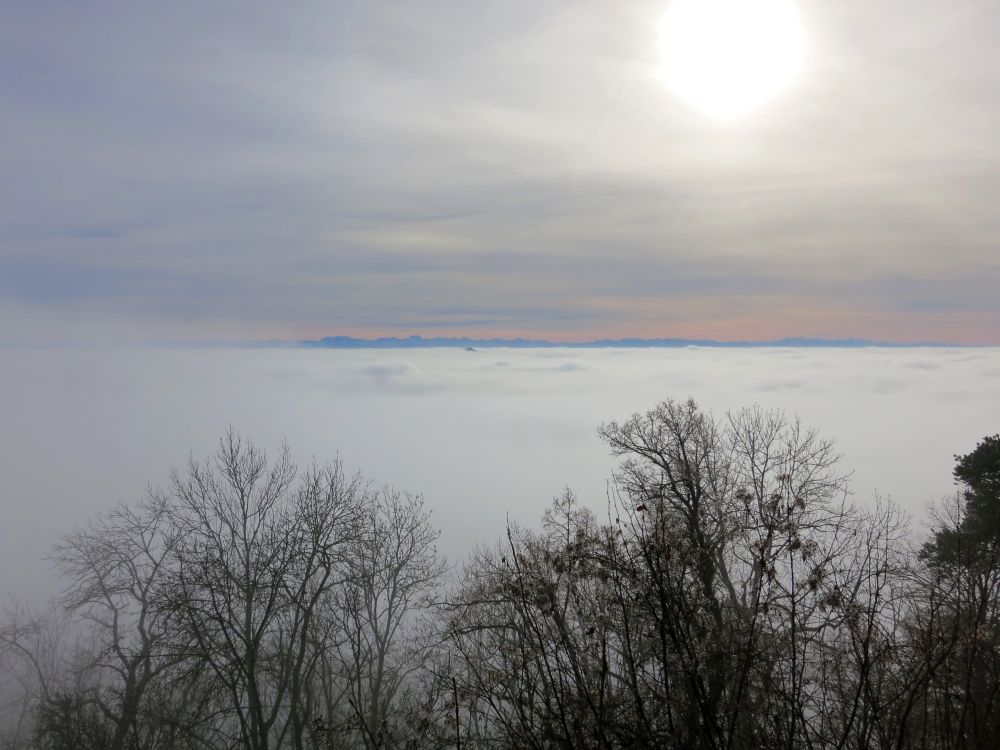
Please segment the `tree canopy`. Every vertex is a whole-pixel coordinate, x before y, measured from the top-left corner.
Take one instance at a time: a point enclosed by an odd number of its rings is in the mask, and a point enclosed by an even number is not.
[[[916,555],[905,516],[885,501],[851,502],[846,473],[832,442],[783,413],[752,407],[714,416],[691,401],[666,401],[598,431],[616,460],[604,512],[585,506],[569,488],[550,503],[536,528],[510,522],[497,545],[473,550],[448,589],[435,531],[421,497],[379,487],[335,463],[298,467],[286,448],[271,457],[231,431],[213,456],[175,472],[169,485],[134,504],[118,506],[65,537],[52,553],[67,586],[49,613],[13,609],[0,630],[0,747],[85,750],[406,748],[410,750],[611,750],[856,748],[950,750],[992,750],[1000,733],[1000,436],[985,437],[970,454],[956,456],[957,496],[938,507],[939,524]]]
[[[922,556],[937,564],[956,564],[972,566],[982,563],[1000,543],[1000,434],[983,438],[969,454],[955,456],[954,478],[960,486],[955,511],[949,518],[943,519],[943,527],[936,531],[933,537],[922,549]]]

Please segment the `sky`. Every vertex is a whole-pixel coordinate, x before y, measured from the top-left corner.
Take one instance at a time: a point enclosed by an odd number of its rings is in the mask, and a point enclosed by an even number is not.
[[[850,501],[869,506],[877,494],[896,503],[914,518],[914,535],[926,534],[925,506],[953,494],[954,454],[967,454],[1000,424],[1000,348],[906,349],[515,349],[463,350],[151,349],[35,349],[0,358],[0,468],[3,521],[0,525],[0,614],[7,595],[35,603],[60,589],[46,555],[58,539],[117,503],[136,504],[150,486],[167,486],[171,467],[183,469],[189,456],[207,457],[230,425],[273,454],[285,440],[298,465],[341,459],[347,472],[361,471],[374,483],[423,494],[446,556],[459,565],[475,545],[492,545],[502,536],[507,520],[536,528],[548,503],[567,486],[602,519],[607,517],[607,486],[616,462],[597,434],[598,425],[652,409],[662,398],[692,399],[721,419],[727,410],[753,406],[780,410],[835,443],[843,473],[852,472]]]
[[[670,1],[546,0],[379,2],[47,2],[6,0],[0,17],[0,344],[410,335],[528,336],[572,340],[622,336],[705,337],[729,340],[806,336],[1000,344],[1000,138],[1000,13],[994,0],[797,0],[806,43],[801,72],[779,96],[737,121],[719,121],[674,95],[663,83],[659,28]]]

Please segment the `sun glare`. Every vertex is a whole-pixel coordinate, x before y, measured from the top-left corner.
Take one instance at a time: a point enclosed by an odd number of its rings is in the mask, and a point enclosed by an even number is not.
[[[804,51],[804,36],[800,18],[791,0],[675,0],[662,20],[661,35],[664,79],[672,92],[713,116],[725,119],[739,118],[776,96],[791,83],[802,67]]]

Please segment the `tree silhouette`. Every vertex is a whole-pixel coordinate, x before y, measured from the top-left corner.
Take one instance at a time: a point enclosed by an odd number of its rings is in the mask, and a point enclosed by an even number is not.
[[[957,455],[953,476],[963,487],[959,493],[959,504],[957,516],[935,533],[933,539],[922,548],[921,555],[933,565],[958,564],[966,567],[975,566],[990,556],[989,551],[1000,543],[1000,434],[983,438],[974,450],[965,455]]]

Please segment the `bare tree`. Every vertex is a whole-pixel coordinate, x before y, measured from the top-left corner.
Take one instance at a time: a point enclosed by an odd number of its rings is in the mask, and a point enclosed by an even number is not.
[[[0,737],[4,747],[16,748],[34,746],[37,714],[41,707],[54,705],[73,689],[71,682],[75,644],[72,635],[72,615],[55,601],[45,611],[34,611],[15,603],[5,614],[5,621],[0,630],[0,664],[5,690],[5,712],[4,733]]]
[[[191,463],[186,476],[175,475],[172,487],[174,522],[180,534],[172,606],[176,610],[194,647],[191,656],[207,664],[228,698],[233,725],[232,737],[245,747],[262,750],[290,742],[293,747],[303,747],[310,721],[309,688],[317,653],[314,629],[321,624],[316,612],[340,582],[338,571],[339,551],[351,536],[352,515],[359,499],[360,479],[348,480],[338,465],[308,470],[296,488],[296,469],[286,448],[270,463],[263,452],[231,431],[223,438],[213,463]]]
[[[299,471],[284,448],[274,460],[230,430],[210,461],[190,461],[185,473],[174,472],[167,491],[155,490],[138,506],[119,506],[64,538],[52,555],[67,584],[53,616],[41,618],[17,609],[0,630],[0,662],[19,686],[11,706],[11,741],[54,748],[300,748],[352,743],[366,747],[396,746],[430,734],[435,704],[419,691],[435,683],[431,673],[422,671],[434,648],[425,623],[445,568],[435,546],[438,535],[420,497],[385,489],[373,490],[360,475],[346,476],[339,461]]]
[[[420,635],[418,619],[432,608],[446,566],[435,546],[439,533],[434,529],[420,497],[385,489],[370,492],[360,515],[359,535],[349,545],[344,590],[333,613],[343,640],[338,642],[337,660],[346,691],[340,696],[350,709],[341,725],[357,727],[364,748],[399,747],[412,729],[404,726],[398,714],[400,696],[414,672],[422,668],[430,646]],[[327,708],[330,719],[344,712],[333,704]]]
[[[169,613],[160,606],[176,537],[164,498],[154,494],[135,509],[122,505],[68,536],[55,549],[52,556],[68,583],[61,603],[86,625],[91,641],[87,660],[79,667],[91,675],[86,701],[96,707],[112,727],[106,745],[111,750],[145,744],[139,736],[153,729],[149,721],[140,721],[145,695],[150,686],[181,659],[171,651]]]
[[[512,527],[505,547],[477,554],[452,605],[448,626],[458,662],[456,700],[464,702],[465,731],[486,746],[661,747],[842,747],[876,735],[872,713],[882,661],[890,651],[886,635],[899,603],[901,517],[890,506],[866,512],[846,503],[845,476],[838,471],[832,445],[779,413],[749,408],[717,421],[690,403],[666,402],[648,413],[602,427],[602,434],[622,461],[615,476],[608,523],[602,526],[568,494],[555,501],[539,535]]]
[[[812,724],[816,710],[810,647],[831,623],[819,608],[824,588],[855,524],[853,510],[844,503],[845,477],[837,472],[833,446],[779,413],[752,409],[732,413],[721,424],[690,403],[665,402],[647,414],[605,426],[601,431],[615,454],[625,458],[616,476],[619,495],[615,512],[630,541],[616,552],[631,581],[642,581],[641,604],[660,654],[657,674],[662,683],[652,694],[675,705],[668,730],[685,741],[712,747],[761,742],[775,736],[791,747]]]

